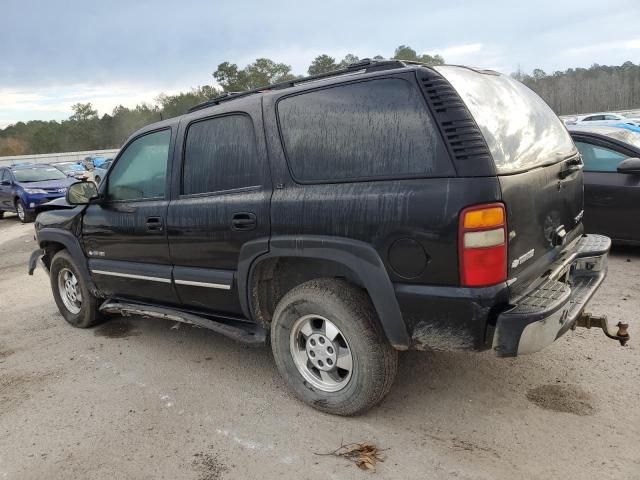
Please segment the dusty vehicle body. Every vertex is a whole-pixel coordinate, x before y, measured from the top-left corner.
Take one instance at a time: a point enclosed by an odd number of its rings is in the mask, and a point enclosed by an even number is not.
[[[177,118],[150,125],[135,133],[121,150],[97,192],[79,191],[70,208],[43,212],[35,222],[40,249],[32,254],[31,271],[39,257],[50,270],[55,298],[66,320],[81,328],[95,324],[100,313],[136,314],[191,322],[251,344],[271,343],[279,370],[299,397],[321,410],[344,415],[360,413],[378,402],[388,392],[395,374],[398,349],[493,350],[502,357],[540,350],[578,323],[585,306],[605,276],[609,238],[582,234],[582,166],[579,154],[561,122],[538,96],[507,76],[461,67],[428,67],[395,61],[366,61],[342,71],[214,99]],[[145,175],[137,174],[136,163],[145,164]],[[497,100],[491,105],[482,102],[488,95]]]

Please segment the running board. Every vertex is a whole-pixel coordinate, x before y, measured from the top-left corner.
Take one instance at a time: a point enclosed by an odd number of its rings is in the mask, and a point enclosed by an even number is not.
[[[262,346],[267,344],[267,333],[265,329],[255,324],[245,324],[242,328],[230,325],[193,314],[167,308],[140,304],[129,303],[110,300],[106,300],[99,308],[99,312],[110,314],[120,314],[124,316],[129,316],[133,315],[145,317],[162,319],[180,322],[193,325],[211,330],[242,343],[253,346]]]

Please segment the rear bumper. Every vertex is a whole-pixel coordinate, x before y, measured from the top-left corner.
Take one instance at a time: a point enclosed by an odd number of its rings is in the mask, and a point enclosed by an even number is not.
[[[498,356],[513,356],[536,352],[546,347],[574,326],[585,306],[599,287],[606,275],[607,267],[607,256],[612,241],[607,237],[596,235],[583,235],[576,243],[575,250],[551,268],[551,273],[532,290],[518,298],[510,301],[512,306],[498,316],[493,341],[493,348]]]

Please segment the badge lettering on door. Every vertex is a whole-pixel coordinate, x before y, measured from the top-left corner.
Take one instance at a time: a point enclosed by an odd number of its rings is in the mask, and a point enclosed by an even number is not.
[[[535,249],[531,249],[531,250],[527,252],[518,258],[514,260],[513,261],[511,267],[515,268],[521,265],[530,259],[535,255]]]
[[[88,253],[91,256],[98,256],[103,257],[105,256],[105,252],[101,251],[97,251],[89,250]]]

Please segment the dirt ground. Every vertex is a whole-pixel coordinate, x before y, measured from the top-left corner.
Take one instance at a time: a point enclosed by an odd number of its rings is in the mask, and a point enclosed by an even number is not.
[[[410,352],[401,355],[399,373],[392,392],[381,405],[362,417],[345,419],[320,413],[296,401],[279,377],[268,349],[249,349],[205,330],[158,320],[116,318],[89,331],[68,326],[55,308],[47,276],[40,268],[32,278],[26,274],[27,258],[33,247],[33,227],[8,216],[0,222],[0,479],[271,479],[513,479],[640,479],[640,348],[634,338],[624,349],[597,330],[572,331],[541,353],[514,359],[497,359],[489,353],[469,354]],[[611,253],[609,276],[589,308],[592,312],[608,314],[611,322],[630,320],[632,337],[638,334],[636,316],[640,310],[640,249],[618,249]],[[362,472],[344,459],[322,455],[348,442],[369,441],[384,450],[385,460],[375,473]]]

